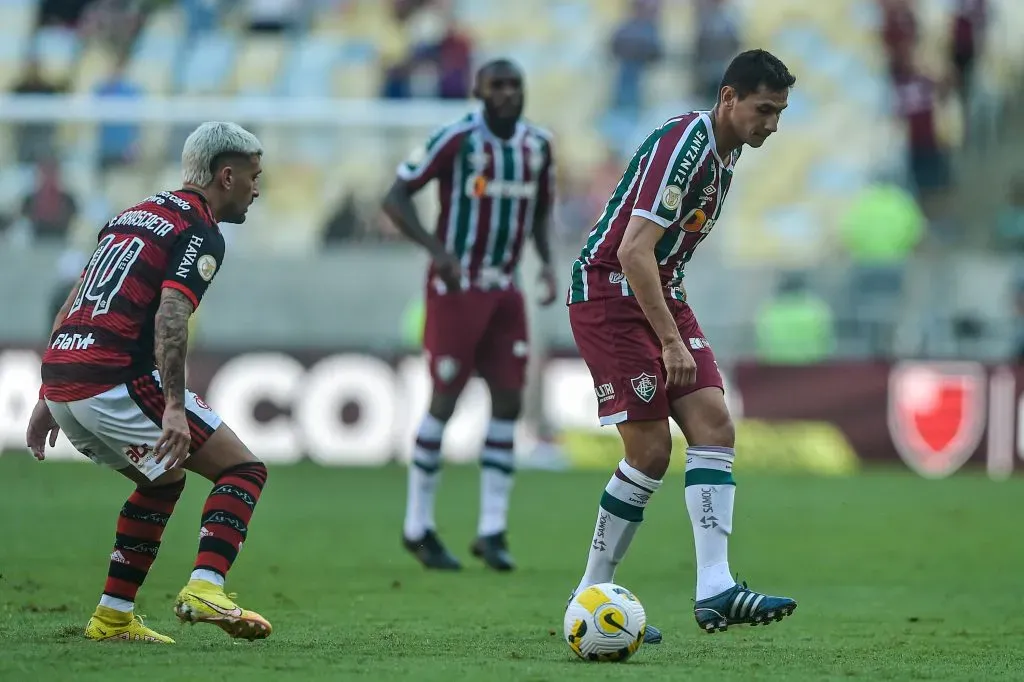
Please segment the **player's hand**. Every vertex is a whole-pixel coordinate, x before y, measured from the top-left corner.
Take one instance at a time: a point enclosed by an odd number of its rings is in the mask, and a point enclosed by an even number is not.
[[[667,386],[689,386],[696,382],[696,364],[691,354],[681,339],[677,339],[663,345],[662,350],[662,359],[666,369],[667,376],[666,380]]]
[[[162,434],[154,449],[155,454],[154,461],[158,463],[166,459],[165,470],[174,469],[184,462],[188,455],[191,442],[191,436],[184,408],[179,406],[169,406],[165,408],[162,419]]]
[[[45,459],[45,448],[48,441],[50,447],[54,447],[59,433],[59,428],[52,416],[48,406],[44,400],[39,400],[33,410],[26,433],[26,444],[36,459],[41,461]]]
[[[539,301],[540,305],[545,306],[551,305],[556,299],[557,295],[557,279],[551,266],[546,264],[540,271],[539,279],[544,287],[544,292]]]
[[[459,259],[450,253],[444,252],[434,256],[434,269],[450,291],[457,291],[461,290],[462,269]]]

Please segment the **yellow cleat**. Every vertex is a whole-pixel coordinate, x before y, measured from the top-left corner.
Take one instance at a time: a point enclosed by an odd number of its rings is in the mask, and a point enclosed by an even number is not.
[[[267,638],[272,632],[271,624],[258,613],[242,609],[233,600],[235,594],[225,594],[223,588],[203,580],[192,580],[180,591],[175,604],[175,613],[181,621],[191,623],[211,623],[217,625],[231,637],[251,640]]]
[[[87,625],[84,633],[85,637],[94,641],[117,641],[174,644],[174,640],[145,626],[141,616],[123,612],[103,606],[98,606]]]

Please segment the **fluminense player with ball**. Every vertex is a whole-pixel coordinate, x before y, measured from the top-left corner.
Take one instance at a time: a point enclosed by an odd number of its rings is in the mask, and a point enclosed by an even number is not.
[[[761,49],[740,53],[726,69],[715,107],[710,111],[693,111],[669,120],[648,136],[635,153],[572,268],[572,283],[568,295],[569,317],[576,344],[593,377],[601,425],[616,425],[626,453],[604,489],[586,568],[574,594],[591,585],[613,582],[614,575],[643,519],[645,506],[661,485],[669,464],[672,444],[668,418],[675,419],[686,439],[685,499],[694,537],[697,567],[695,617],[699,627],[711,633],[736,624],[765,624],[793,613],[795,600],[758,593],[734,580],[728,560],[728,540],[732,530],[735,484],[733,477],[735,434],[714,354],[687,301],[683,285],[684,267],[717,222],[744,144],[756,150],[776,131],[795,79],[781,60]],[[657,643],[662,635],[648,624],[645,642]]]

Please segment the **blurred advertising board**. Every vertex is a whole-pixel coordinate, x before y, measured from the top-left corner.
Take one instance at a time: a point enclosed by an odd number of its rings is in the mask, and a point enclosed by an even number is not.
[[[967,362],[921,362],[840,362],[804,367],[782,367],[740,362],[727,373],[727,397],[737,423],[738,470],[794,471],[838,476],[875,463],[898,464],[929,478],[945,478],[967,465],[982,467],[995,479],[1009,476],[1024,456],[1024,369]],[[309,459],[324,465],[375,466],[409,458],[413,435],[429,398],[429,382],[424,358],[418,356],[384,357],[368,352],[267,352],[196,352],[189,357],[189,385],[216,409],[257,455],[274,464]],[[622,454],[613,428],[597,426],[595,389],[585,365],[575,357],[542,359],[533,398],[541,400],[521,423],[516,452],[525,465],[609,468]],[[36,349],[0,348],[0,449],[8,451],[23,447],[25,426],[38,392],[40,355]],[[472,381],[445,434],[445,457],[452,462],[476,461],[489,416],[489,397],[481,380]],[[52,458],[78,458],[63,436]],[[675,428],[680,447],[686,446]]]

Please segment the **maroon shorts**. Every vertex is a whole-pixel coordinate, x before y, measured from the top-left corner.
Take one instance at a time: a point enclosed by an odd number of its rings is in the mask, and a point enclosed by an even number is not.
[[[630,420],[655,420],[669,418],[669,404],[678,398],[703,388],[714,387],[724,390],[722,378],[713,353],[690,307],[685,302],[666,300],[680,332],[696,363],[696,382],[690,386],[665,388],[665,369],[661,359],[661,345],[635,297],[622,297],[576,303],[569,306],[570,325],[581,356],[586,363],[594,380],[600,423],[606,426]]]
[[[430,290],[427,295],[424,348],[427,353],[435,393],[451,393],[460,391],[475,371],[493,387],[502,390],[520,390],[524,387],[528,352],[528,334],[525,304],[521,293],[514,289],[487,291],[472,289],[443,295]]]

